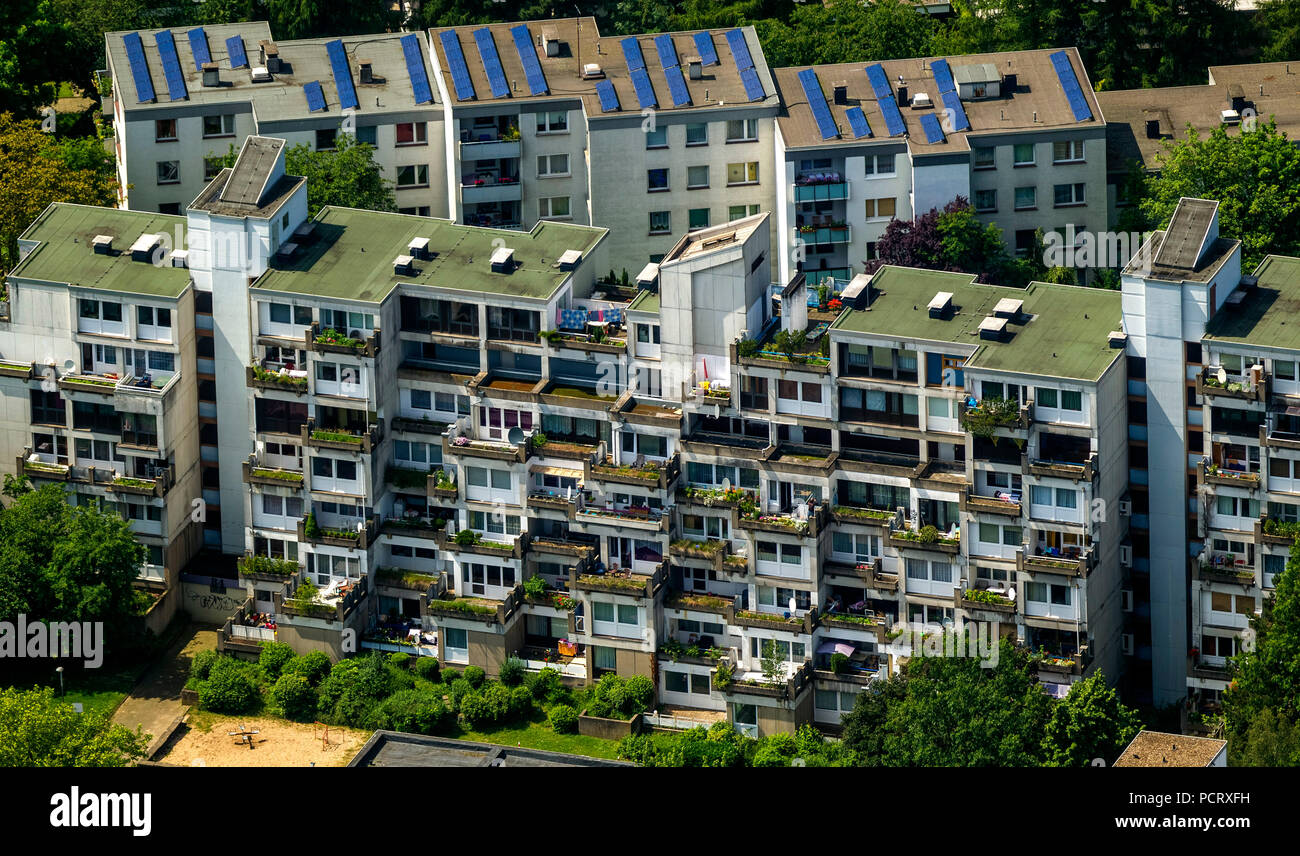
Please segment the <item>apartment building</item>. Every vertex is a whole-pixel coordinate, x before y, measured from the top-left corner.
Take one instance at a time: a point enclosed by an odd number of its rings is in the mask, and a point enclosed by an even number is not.
[[[21,260],[8,275],[0,325],[0,392],[5,458],[36,485],[63,483],[72,504],[98,503],[123,514],[147,552],[140,585],[178,601],[178,573],[202,545],[194,514],[199,490],[199,450],[196,408],[194,293],[183,259],[170,251],[185,239],[183,217],[58,203],[47,208],[19,238]]]
[[[602,38],[593,17],[458,27],[429,32],[446,133],[448,210],[459,223],[527,229],[543,218],[608,227],[610,263],[631,276],[669,252],[680,234],[771,210],[775,197],[773,120],[779,107],[776,90],[753,28]]]
[[[431,70],[420,35],[399,33],[275,42],[267,22],[204,26],[185,31],[160,30],[106,33],[110,94],[104,95],[104,115],[112,115],[121,207],[181,215],[220,170],[213,160],[241,147],[248,135],[273,136],[317,150],[333,149],[337,135],[345,132],[375,148],[375,159],[394,186],[398,208],[407,213],[446,216],[446,197],[441,106],[431,84]]]
[[[785,282],[794,270],[804,270],[813,286],[832,278],[840,289],[876,255],[875,247],[892,219],[910,219],[964,195],[984,222],[998,225],[1009,248],[1020,254],[1032,250],[1035,231],[1100,231],[1106,227],[1106,122],[1076,48],[935,58],[777,69],[775,75],[782,108],[777,123],[777,161],[782,173],[776,187],[776,228],[782,245],[780,277]]]

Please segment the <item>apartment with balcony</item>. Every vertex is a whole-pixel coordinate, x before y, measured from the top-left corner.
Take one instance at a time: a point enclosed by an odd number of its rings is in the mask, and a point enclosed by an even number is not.
[[[333,149],[337,135],[347,133],[372,146],[385,178],[393,182],[399,210],[414,214],[446,216],[443,113],[431,82],[432,70],[421,35],[398,33],[275,42],[266,21],[193,27],[189,29],[106,33],[108,68],[100,77],[111,86],[103,97],[105,116],[112,116],[121,208],[181,214],[221,170],[212,160],[240,147],[249,135],[272,135],[317,151]]]
[[[185,220],[175,216],[57,203],[47,208],[19,238],[20,260],[6,278],[6,312],[0,322],[0,394],[4,400],[4,456],[35,485],[62,483],[72,504],[96,503],[121,513],[148,552],[138,584],[179,601],[179,572],[202,545],[201,530],[193,517],[199,484],[193,291],[190,274],[172,248],[183,241]]]
[[[778,109],[777,93],[753,28],[603,38],[591,17],[528,23],[454,27],[429,32],[446,132],[448,210],[459,223],[527,229],[539,220],[560,220],[608,227],[610,264],[633,275],[668,252],[681,234],[771,210],[774,200],[773,121]]]
[[[911,219],[963,196],[975,207],[980,219],[1001,228],[1007,246],[1020,254],[1032,250],[1035,230],[1082,233],[1106,228],[1106,124],[1076,48],[977,55],[779,69],[774,72],[782,106],[777,122],[776,230],[781,240],[781,280],[802,269],[814,287],[831,278],[837,292],[876,255],[875,247],[892,219]]]

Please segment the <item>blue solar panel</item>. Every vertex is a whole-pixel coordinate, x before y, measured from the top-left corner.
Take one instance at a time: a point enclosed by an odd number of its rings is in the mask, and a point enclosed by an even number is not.
[[[666,69],[678,66],[679,62],[676,49],[671,36],[667,34],[662,34],[654,37],[654,42],[661,66]]]
[[[674,107],[681,107],[691,104],[691,99],[682,70],[678,65],[664,70],[665,75]]]
[[[870,137],[872,134],[870,127],[865,115],[859,106],[849,107],[846,111],[846,116],[852,129],[855,139],[865,137]]]
[[[467,100],[475,98],[475,91],[465,61],[458,37],[454,31],[445,31],[439,34],[451,73],[458,100]]]
[[[628,37],[621,40],[620,44],[622,49],[629,72],[645,68],[645,63],[638,40],[634,37]]]
[[[248,61],[242,37],[237,35],[226,40],[226,45],[230,60],[230,67],[233,69],[248,66]]]
[[[548,95],[549,89],[544,73],[542,69],[527,26],[520,24],[510,30],[518,54],[525,73],[530,92],[533,96]]]
[[[182,100],[188,98],[188,92],[175,43],[174,37],[170,31],[165,30],[159,32],[156,36],[156,42],[168,87],[170,101]]]
[[[125,35],[123,39],[135,86],[138,101],[143,102],[155,101],[156,96],[144,54],[142,39],[138,33],[133,32]]]
[[[616,91],[611,81],[607,80],[601,80],[596,85],[596,91],[600,100],[602,112],[610,112],[619,110],[620,106]]]
[[[201,27],[190,30],[187,35],[195,63],[196,70],[201,71],[203,64],[213,62],[205,32]]]
[[[755,67],[743,31],[739,29],[732,29],[725,34],[736,63],[737,69],[741,71],[745,69]]]
[[[1051,59],[1076,121],[1084,121],[1092,118],[1091,110],[1083,93],[1073,68],[1065,51],[1059,51],[1050,55]]]
[[[473,34],[492,93],[494,97],[506,97],[509,93],[509,87],[496,48],[491,32],[486,26],[474,31]]]
[[[944,141],[945,137],[941,126],[937,117],[932,113],[928,113],[920,116],[920,122],[927,141],[932,144]]]
[[[907,129],[905,123],[893,96],[889,95],[878,100],[878,105],[882,113],[889,136],[898,136],[906,133]]]
[[[420,104],[432,102],[433,97],[420,46],[420,37],[412,33],[402,37],[400,41],[402,45],[409,76],[412,84],[413,95],[415,103]]]
[[[645,68],[639,68],[629,72],[639,105],[643,108],[657,107],[657,101],[648,73]]]
[[[950,68],[946,60],[940,59],[932,62],[930,65],[939,93],[954,91],[956,88]]]
[[[879,63],[866,67],[865,70],[874,93],[877,100],[893,96],[893,91],[889,83],[888,78],[884,71],[883,67]]]
[[[340,100],[340,106],[344,109],[358,109],[359,105],[346,54],[346,49],[341,39],[337,39],[326,44],[331,65],[333,77]]]
[[[323,90],[321,84],[317,81],[311,81],[304,85],[304,91],[310,111],[315,112],[326,108]]]
[[[762,100],[766,94],[762,83],[755,68],[749,68],[740,72],[740,77],[745,89],[747,96],[750,101]]]
[[[958,93],[954,90],[943,92],[941,96],[945,109],[945,113],[950,131],[962,131],[969,130],[970,124],[959,97]]]
[[[695,34],[693,38],[698,53],[704,66],[719,64],[719,60],[716,51],[711,34],[707,32],[701,32]]]
[[[839,135],[837,126],[833,118],[814,70],[810,68],[799,72],[797,76],[803,89],[814,118],[818,125],[823,139],[833,139]]]

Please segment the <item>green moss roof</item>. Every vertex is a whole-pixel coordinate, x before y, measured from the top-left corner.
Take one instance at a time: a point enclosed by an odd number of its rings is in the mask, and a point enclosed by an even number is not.
[[[1033,282],[1024,289],[975,283],[972,275],[886,266],[876,274],[871,285],[877,292],[869,309],[846,310],[832,326],[833,330],[979,347],[965,363],[969,367],[1096,381],[1123,351],[1109,346],[1108,333],[1121,328],[1121,294],[1116,291]],[[1009,323],[1004,341],[980,340],[978,326],[993,310],[998,301],[1008,297],[1023,300],[1022,313],[1033,317],[1026,324]],[[930,317],[927,306],[937,292],[952,292],[954,313],[943,320]]]
[[[489,229],[455,224],[447,220],[372,211],[327,207],[318,214],[314,239],[301,248],[293,260],[274,259],[270,269],[254,283],[254,288],[308,294],[380,304],[398,283],[411,283],[464,291],[472,295],[496,295],[543,300],[550,299],[569,274],[556,266],[556,259],[567,250],[590,251],[608,231],[600,228],[541,220],[530,232]],[[412,238],[429,238],[429,250],[437,258],[414,261],[415,275],[395,275],[393,263],[399,255],[407,255]],[[503,246],[513,249],[517,268],[510,274],[492,272],[489,261],[495,249]]]
[[[644,312],[658,315],[660,308],[660,296],[658,292],[654,292],[647,290],[642,290],[631,302],[627,307],[627,311],[632,312]]]
[[[1296,258],[1270,255],[1263,260],[1255,272],[1259,280],[1258,288],[1236,309],[1222,308],[1207,326],[1206,339],[1276,348],[1300,350],[1300,259]]]

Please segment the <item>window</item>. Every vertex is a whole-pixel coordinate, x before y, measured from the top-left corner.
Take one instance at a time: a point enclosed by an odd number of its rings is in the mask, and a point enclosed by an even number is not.
[[[697,209],[690,209],[688,213],[688,229],[693,230],[709,227],[709,215],[710,209],[706,208],[699,208]]]
[[[468,630],[448,627],[443,629],[445,648],[445,656],[448,661],[463,663],[468,662]]]
[[[655,211],[649,213],[649,230],[650,234],[666,234],[670,233],[670,211]]]
[[[396,135],[396,145],[400,146],[411,145],[427,145],[427,122],[414,122],[412,123],[399,123],[395,125]]]
[[[180,183],[180,161],[163,161],[156,164],[157,172],[157,181],[158,185],[175,184]]]
[[[759,213],[759,205],[754,204],[750,205],[733,205],[728,207],[728,220],[731,221],[742,219],[746,217],[755,215]]]
[[[203,134],[204,138],[227,136],[233,136],[235,132],[235,114],[223,114],[221,115],[203,117]]]
[[[707,165],[702,166],[694,166],[688,167],[687,174],[687,189],[696,189],[707,188],[709,185],[709,169]]]
[[[728,163],[727,172],[727,184],[731,185],[759,183],[759,162]]]
[[[539,199],[539,218],[566,217],[570,217],[570,197],[544,197]]]
[[[745,119],[743,120],[731,120],[727,122],[726,142],[756,141],[758,136],[756,119]]]
[[[894,197],[886,197],[888,198],[870,199],[865,200],[866,219],[892,219],[895,215],[896,207]]]
[[[178,138],[177,131],[177,123],[175,119],[161,119],[155,121],[155,138],[156,142],[174,141]]]
[[[539,177],[566,176],[570,174],[568,154],[554,154],[552,155],[542,155],[538,157],[538,164],[537,171]]]
[[[1063,410],[1078,411],[1082,411],[1082,404],[1081,399],[1082,395],[1081,391],[1075,390],[1063,390],[1061,396],[1061,407]]]
[[[706,123],[692,123],[686,125],[686,146],[696,146],[707,145],[708,141],[708,127]]]
[[[669,188],[669,171],[666,167],[665,168],[651,169],[647,171],[647,188],[649,192],[667,191]]]
[[[336,144],[337,129],[331,128],[325,129],[317,129],[315,133],[315,147],[318,151],[334,149]]]
[[[1015,144],[1013,148],[1013,164],[1016,166],[1031,166],[1035,164],[1035,154],[1034,145],[1030,143],[1023,144]]]
[[[668,147],[667,131],[666,127],[653,129],[646,132],[646,149],[659,149]]]
[[[1085,203],[1085,183],[1074,183],[1054,185],[1054,203],[1056,207],[1076,205],[1081,205]]]
[[[563,133],[569,130],[567,115],[567,111],[557,111],[538,114],[538,118],[537,133]]]
[[[977,211],[997,211],[996,194],[996,190],[989,190],[976,190],[974,193],[974,204]]]
[[[429,183],[429,177],[428,166],[423,164],[397,167],[397,188],[426,187]]]
[[[377,126],[370,125],[368,126],[361,126],[356,128],[356,142],[360,144],[366,144],[373,147],[377,145]]]
[[[50,424],[63,426],[67,424],[66,406],[58,391],[30,390],[31,408],[31,424]]]
[[[216,177],[224,167],[223,158],[219,156],[215,157],[204,157],[204,182],[209,181]]]
[[[1028,210],[1036,208],[1036,186],[1015,187],[1015,200],[1014,204],[1016,210]]]
[[[864,157],[865,174],[869,176],[875,175],[879,176],[892,175],[895,173],[895,156],[892,154],[882,154],[873,156],[869,155]]]
[[[1074,140],[1058,141],[1053,144],[1053,159],[1054,163],[1077,161],[1084,161],[1084,143],[1082,139]]]
[[[995,156],[995,149],[991,147],[976,147],[973,153],[973,164],[975,169],[996,169]]]

